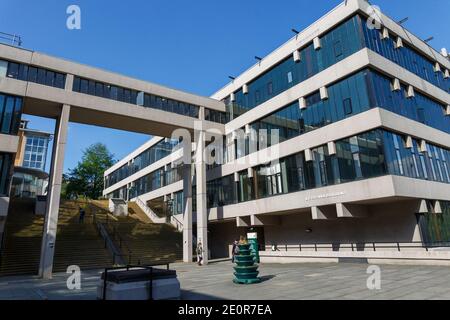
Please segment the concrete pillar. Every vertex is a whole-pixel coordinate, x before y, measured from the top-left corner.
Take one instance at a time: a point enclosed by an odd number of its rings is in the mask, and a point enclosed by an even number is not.
[[[39,276],[45,279],[51,279],[52,275],[53,262],[55,246],[59,210],[61,190],[62,178],[68,127],[69,123],[70,109],[70,105],[63,105],[61,113],[57,120],[53,150],[52,160],[48,193],[47,206],[41,250],[40,264],[39,271]]]
[[[183,166],[183,189],[184,205],[183,228],[183,262],[192,262],[193,256],[193,241],[192,202],[192,183],[191,164],[186,164],[186,162]]]
[[[208,264],[208,245],[207,224],[208,220],[207,211],[207,201],[206,178],[206,163],[204,158],[205,150],[205,132],[201,130],[197,132],[198,138],[197,143],[195,164],[196,166],[196,176],[197,210],[197,243],[201,241],[204,252],[203,259],[204,264]]]
[[[193,212],[192,203],[192,147],[191,138],[187,136],[183,136],[183,182],[183,198],[184,204],[183,227],[183,262],[192,262],[193,258],[193,217],[192,210]]]

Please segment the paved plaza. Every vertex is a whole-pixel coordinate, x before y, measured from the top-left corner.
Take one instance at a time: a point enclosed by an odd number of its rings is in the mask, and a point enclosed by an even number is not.
[[[381,290],[368,290],[367,285],[367,280],[370,275],[367,271],[368,265],[353,263],[329,264],[264,264],[260,266],[261,283],[252,285],[237,285],[232,282],[232,262],[220,262],[200,267],[194,264],[174,264],[170,267],[177,270],[182,290],[182,299],[196,300],[211,299],[230,299],[234,300],[257,299],[265,300],[278,299],[310,299],[314,300],[325,299],[441,299],[450,300],[450,267],[380,265],[381,271]],[[87,271],[82,273],[82,290],[69,291],[66,286],[67,274],[62,273],[56,274],[52,280],[45,281],[35,277],[16,277],[0,278],[0,299],[28,299],[39,300],[80,299],[87,300],[96,299],[96,285],[98,284],[100,271]]]

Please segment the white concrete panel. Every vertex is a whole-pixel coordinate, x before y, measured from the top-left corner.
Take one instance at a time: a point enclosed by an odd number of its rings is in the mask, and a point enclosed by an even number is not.
[[[410,85],[409,84],[407,92],[407,96],[408,98],[412,98],[416,96],[415,95],[414,87]]]
[[[395,43],[395,48],[398,48],[396,49],[403,47],[403,42],[402,38],[398,36]]]
[[[246,84],[244,84],[242,88],[243,95],[244,94],[248,94],[248,85]]]
[[[0,134],[0,152],[11,153],[16,153],[18,149],[19,143],[19,137],[17,136],[2,134]]]
[[[390,35],[389,37],[389,30],[385,27],[383,27],[382,34],[382,39],[389,39]]]
[[[317,50],[321,49],[322,45],[321,44],[321,39],[319,37],[315,37],[313,40],[313,45],[315,50]]]
[[[299,108],[301,109],[305,109],[307,108],[306,101],[305,97],[301,97],[300,99],[299,97]]]
[[[336,147],[336,143],[334,142],[328,142],[327,146],[328,148],[328,154],[331,155],[335,155],[337,152]]]
[[[320,90],[320,98],[323,100],[325,100],[329,98],[328,91],[327,87],[321,87]]]
[[[392,90],[395,91],[399,91],[401,90],[401,86],[400,81],[398,78],[395,78],[392,82]]]
[[[301,61],[301,57],[300,52],[299,50],[295,50],[293,54],[293,58],[295,62],[299,62]]]

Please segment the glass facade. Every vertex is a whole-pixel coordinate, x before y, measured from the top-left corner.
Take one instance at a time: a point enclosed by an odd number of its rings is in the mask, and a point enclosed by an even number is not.
[[[195,118],[198,118],[199,114],[199,106],[193,105],[186,103],[150,94],[145,93],[130,89],[116,86],[92,80],[90,80],[78,77],[74,77],[73,91],[81,93],[118,101],[150,108],[159,109],[161,110]]]
[[[388,171],[392,174],[433,181],[446,183],[450,183],[450,151],[430,144],[426,144],[427,152],[421,152],[420,147],[420,142],[413,139],[412,144],[412,148],[407,148],[405,144],[405,138],[400,135],[390,132],[384,131],[385,154],[388,167]]]
[[[179,142],[175,140],[168,140],[164,139],[159,142],[146,150],[135,158],[134,158],[132,162],[121,167],[105,177],[105,188],[108,188],[117,183],[141,170],[159,160],[170,155]]]
[[[26,141],[25,150],[23,162],[23,167],[37,169],[45,172],[45,169],[47,154],[49,139],[48,137],[39,136],[31,135],[26,135]]]
[[[233,108],[233,119],[258,105],[320,72],[356,52],[360,50],[364,47],[364,39],[362,35],[361,21],[359,15],[354,17],[343,23],[326,34],[321,39],[321,48],[318,50],[314,49],[313,43],[300,50],[301,62],[295,62],[291,55],[274,67],[248,84],[248,93],[245,95],[241,89],[235,92],[235,102]]]
[[[281,159],[276,163],[253,168],[253,178],[249,177],[247,170],[238,173],[238,182],[234,182],[231,175],[208,182],[208,207],[215,207],[299,191],[371,178],[390,174],[445,183],[450,183],[450,151],[427,143],[427,151],[419,151],[419,142],[413,139],[413,148],[406,148],[406,137],[382,129],[378,129],[341,140],[336,142],[336,154],[329,155],[328,145],[319,146],[311,150],[312,154],[312,161],[306,161],[304,151]]]
[[[418,216],[418,219],[423,240],[424,244],[431,243],[450,243],[450,202],[440,201],[441,205],[442,213],[430,213]]]
[[[224,124],[230,121],[228,113],[210,109],[206,108],[205,109],[205,120],[208,121]]]
[[[248,84],[248,93],[244,94],[242,89],[235,92],[235,102],[231,104],[228,96],[224,101],[229,104],[228,109],[231,117],[235,118],[297,84],[324,70],[332,65],[364,48],[368,48],[408,70],[425,80],[449,93],[450,91],[450,78],[445,78],[443,71],[435,71],[435,63],[413,48],[405,43],[403,47],[395,48],[395,40],[392,35],[390,39],[382,39],[381,31],[376,29],[368,29],[365,16],[356,15],[332,30],[320,38],[322,48],[315,50],[312,42],[300,50],[300,61],[295,62],[292,56],[286,58],[270,70],[256,78]],[[350,111],[352,106],[347,103],[346,107]]]
[[[17,135],[19,130],[21,117],[22,113],[22,98],[18,97],[11,96],[0,93],[0,133],[2,134]]]
[[[34,82],[39,84],[53,87],[63,89],[65,88],[66,75],[65,74],[42,68],[35,67],[24,64],[11,62],[6,61],[7,67],[6,77],[24,81]]]
[[[135,181],[133,186],[129,191],[129,198],[131,199],[139,196],[146,193],[156,190],[160,188],[174,183],[182,179],[182,172],[183,168],[184,167],[180,166],[175,168],[169,168],[166,172],[163,167]]]
[[[0,153],[0,195],[3,196],[8,196],[9,192],[9,183],[11,176],[11,168],[13,164],[12,159],[13,159],[13,155],[8,153]]]
[[[11,198],[35,198],[40,195],[44,195],[46,191],[44,188],[48,181],[48,178],[42,178],[37,176],[33,174],[24,173],[20,172],[14,172],[12,179],[10,195]]]
[[[208,207],[217,207],[224,206],[229,204],[233,204],[236,198],[236,194],[235,183],[233,177],[233,175],[229,175],[218,180],[207,181],[207,201]]]
[[[328,87],[328,99],[322,100],[319,91],[313,93],[306,97],[306,109],[300,109],[297,101],[279,110],[272,114],[250,124],[251,128],[257,131],[267,129],[269,140],[260,147],[259,140],[257,148],[259,150],[271,145],[270,137],[272,130],[278,130],[279,142],[282,142],[368,110],[372,108],[379,107],[442,131],[450,133],[450,117],[445,115],[445,106],[433,100],[418,92],[412,97],[407,97],[407,88],[402,85],[401,90],[393,91],[391,79],[375,71],[367,69],[359,72]],[[249,154],[249,147],[244,150],[237,150],[236,154],[238,158]],[[247,146],[249,137],[247,137]]]
[[[171,215],[174,215],[183,214],[184,210],[184,204],[183,191],[179,191],[179,192],[174,193],[172,201],[172,206],[170,212]]]
[[[374,28],[370,30],[364,20],[362,24],[366,47],[388,59],[436,86],[447,92],[450,92],[450,79],[445,79],[442,71],[435,72],[435,63],[418,52],[410,46],[404,41],[404,46],[399,48],[395,47],[396,38],[392,35],[388,38],[382,40],[382,32]]]

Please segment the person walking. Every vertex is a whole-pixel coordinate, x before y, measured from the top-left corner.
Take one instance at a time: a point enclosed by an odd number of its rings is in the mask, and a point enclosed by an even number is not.
[[[79,210],[79,223],[84,223],[85,213],[85,211],[80,205]]]
[[[197,246],[196,253],[197,251],[197,262],[199,266],[202,266],[203,264],[203,250],[201,241],[200,240]]]
[[[248,244],[248,242],[245,236],[240,236],[239,244]]]
[[[233,242],[232,253],[232,263],[236,262],[235,261],[235,257],[238,253],[239,249],[238,244],[239,244],[238,240],[236,240]]]

